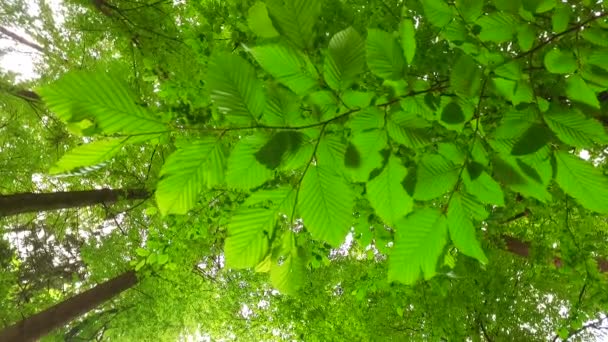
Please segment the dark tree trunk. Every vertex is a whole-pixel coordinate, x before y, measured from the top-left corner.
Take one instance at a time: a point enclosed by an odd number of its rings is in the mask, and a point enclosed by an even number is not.
[[[116,202],[121,199],[132,200],[141,199],[145,199],[149,197],[149,193],[143,189],[119,189],[115,190],[109,189],[101,189],[99,190],[93,190],[47,193],[22,193],[7,195],[0,195],[0,217],[14,215],[22,213],[48,211],[53,210],[82,207],[100,204],[111,204]]]
[[[118,276],[75,296],[6,328],[0,332],[0,341],[15,341],[26,342],[35,341],[54,330],[64,326],[74,319],[112,298],[135,285],[138,281],[134,271],[128,271]]]

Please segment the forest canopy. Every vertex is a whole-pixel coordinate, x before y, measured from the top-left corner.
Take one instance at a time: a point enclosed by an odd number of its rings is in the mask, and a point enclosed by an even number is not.
[[[608,2],[587,0],[226,0],[174,1],[160,0],[4,0],[0,6],[0,55],[34,55],[37,75],[29,79],[0,63],[0,332],[0,340],[97,341],[283,341],[592,341],[607,337],[608,316]]]

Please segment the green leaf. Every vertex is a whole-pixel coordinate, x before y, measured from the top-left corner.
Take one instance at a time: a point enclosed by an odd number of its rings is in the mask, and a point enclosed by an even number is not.
[[[297,293],[304,283],[306,271],[306,264],[304,256],[304,252],[302,248],[295,245],[293,233],[284,234],[282,249],[280,253],[273,255],[270,271],[270,278],[273,286],[283,293],[292,295]]]
[[[50,110],[56,114],[59,118],[67,122],[79,122],[85,120],[89,120],[95,123],[107,134],[121,133],[126,134],[137,134],[166,132],[168,128],[165,124],[151,114],[144,108],[138,105],[135,97],[124,83],[103,72],[77,71],[65,74],[57,81],[39,89],[38,92]]]
[[[603,214],[608,214],[608,177],[603,174],[601,170],[589,163],[582,160],[578,157],[566,152],[560,151],[555,153],[555,160],[557,170],[555,180],[566,193],[574,198],[584,207],[590,210]]]
[[[279,44],[271,44],[254,47],[250,49],[251,53],[259,64],[271,75],[278,81],[288,87],[295,93],[299,95],[305,95],[312,89],[318,86],[318,76],[308,57],[295,49]]]
[[[438,143],[438,150],[439,154],[446,158],[448,160],[454,163],[459,164],[464,164],[466,151],[460,146],[453,143]]]
[[[595,27],[590,27],[581,31],[581,36],[586,40],[596,45],[603,47],[608,47],[608,30],[603,29]]]
[[[335,90],[342,90],[348,88],[365,67],[365,52],[364,41],[356,31],[351,27],[346,29],[335,34],[330,41],[329,45],[328,54],[325,59],[324,70],[324,77],[328,85]]]
[[[391,139],[410,148],[419,148],[427,146],[433,142],[429,130],[429,124],[423,119],[410,112],[408,113],[402,111],[391,114],[391,115],[387,123],[387,131]]]
[[[418,279],[422,270],[425,279],[430,279],[435,275],[437,262],[445,245],[447,238],[447,223],[445,217],[438,210],[429,208],[424,208],[411,214],[406,218],[399,221],[396,225],[396,232],[394,245],[389,256],[389,264],[388,275],[389,281],[398,281],[410,285],[415,283]]]
[[[376,107],[369,107],[351,116],[347,124],[350,129],[355,132],[366,131],[377,129],[381,129],[384,125],[384,114]]]
[[[571,12],[572,11],[570,6],[561,2],[556,8],[551,18],[552,20],[552,28],[555,33],[560,33],[564,31],[568,28]]]
[[[451,239],[456,247],[464,254],[474,258],[483,264],[487,264],[488,260],[476,236],[474,227],[465,209],[461,195],[459,193],[455,193],[450,201],[447,214],[447,222]]]
[[[400,219],[413,210],[413,200],[401,185],[407,174],[407,170],[396,156],[390,156],[388,163],[380,174],[367,183],[366,188],[367,197],[379,217],[383,219],[386,224],[392,226]]]
[[[467,22],[474,22],[482,15],[484,2],[483,0],[456,0],[456,6],[459,12],[462,16]]]
[[[511,40],[518,26],[517,19],[512,15],[502,12],[493,12],[477,20],[477,24],[481,27],[481,31],[478,37],[483,41],[491,41],[497,43],[503,43]]]
[[[552,137],[552,132],[545,126],[541,124],[535,124],[531,125],[518,140],[513,147],[511,151],[512,155],[518,156],[535,153],[537,151],[546,146]]]
[[[421,2],[423,7],[425,16],[423,17],[426,19],[432,24],[440,28],[448,24],[452,19],[453,15],[452,10],[445,0],[426,0]]]
[[[522,1],[523,8],[528,11],[532,13],[541,13],[546,12],[551,10],[555,7],[556,3],[556,0],[524,0],[526,1]]]
[[[529,24],[519,25],[517,29],[517,39],[521,50],[525,52],[531,50],[537,37],[537,35],[533,26]]]
[[[473,177],[467,169],[463,174],[463,179],[467,192],[475,195],[482,203],[491,204],[498,206],[505,206],[504,198],[504,194],[501,187],[487,172],[483,171],[476,177]]]
[[[254,267],[262,261],[269,251],[269,247],[270,239],[275,228],[277,215],[275,210],[260,208],[241,208],[231,218],[228,224],[228,235],[225,241],[224,250],[227,268],[249,268]]]
[[[414,194],[414,198],[418,200],[431,200],[440,196],[453,189],[457,181],[462,166],[454,164],[438,154],[425,154],[422,158],[418,166],[416,177],[416,185]]]
[[[269,169],[276,169],[289,158],[297,154],[305,139],[305,135],[298,131],[279,131],[272,136],[255,154],[257,161]]]
[[[402,78],[405,64],[403,51],[398,43],[390,33],[377,29],[369,29],[366,44],[366,49],[367,63],[372,73],[381,78],[391,80],[397,80]]]
[[[493,175],[500,181],[516,192],[518,192],[527,197],[533,197],[544,203],[546,203],[552,200],[552,196],[547,190],[547,185],[543,183],[535,169],[528,166],[527,168],[525,163],[518,162],[515,159],[504,156],[502,157],[496,157],[493,162],[494,167],[493,170],[494,171]]]
[[[211,187],[219,184],[223,181],[224,167],[224,154],[222,146],[217,137],[205,137],[204,139],[189,144],[172,153],[163,166],[160,173],[161,179],[158,184],[155,193],[157,203],[162,215],[173,214],[185,214],[196,204],[199,193],[206,187]]]
[[[96,141],[73,148],[64,155],[61,158],[50,170],[50,174],[58,174],[66,172],[70,172],[85,167],[98,165],[111,159],[119,152],[125,144],[128,138],[108,138]]]
[[[268,140],[261,134],[255,134],[243,138],[237,143],[230,155],[227,163],[226,182],[229,187],[243,190],[247,190],[261,185],[273,177],[273,171],[260,163],[256,158],[256,154]]]
[[[461,108],[457,102],[453,101],[448,103],[443,109],[441,115],[441,120],[446,123],[451,125],[455,125],[463,123],[465,121],[465,117],[463,112]]]
[[[270,17],[278,31],[297,47],[303,49],[311,47],[316,35],[314,30],[317,19],[321,12],[321,1],[317,0],[267,0],[266,3]]]
[[[479,96],[481,85],[482,72],[477,63],[468,55],[462,54],[452,69],[450,75],[450,84],[456,93],[466,97],[475,97]]]
[[[566,93],[569,98],[574,101],[586,104],[596,109],[600,109],[600,104],[595,94],[595,93],[579,75],[573,75],[566,79]]]
[[[559,108],[553,105],[544,116],[544,120],[551,129],[563,142],[576,147],[583,148],[587,148],[593,146],[594,141],[601,144],[608,144],[608,135],[603,125],[595,119],[589,118],[579,111],[574,109]]]
[[[552,73],[561,74],[565,74],[574,72],[577,68],[577,64],[576,59],[572,52],[564,52],[560,50],[556,48],[546,53],[544,59],[544,63],[548,71]]]
[[[465,192],[465,193],[460,194],[462,205],[465,210],[468,214],[473,220],[482,221],[486,220],[489,216],[489,214],[486,210],[484,205],[473,195]]]
[[[261,116],[264,110],[265,104],[265,95],[261,83],[256,76],[255,69],[246,61],[242,58],[236,55],[227,53],[219,53],[212,57],[209,62],[207,77],[207,83],[211,94],[211,98],[217,106],[219,111],[224,114],[227,120],[232,123],[245,125],[249,125],[257,121]]]
[[[264,38],[272,38],[278,36],[279,34],[274,27],[268,13],[266,6],[263,2],[258,1],[254,5],[249,8],[247,20],[249,28],[257,35]]]
[[[415,38],[416,31],[414,25],[413,20],[409,19],[403,19],[400,25],[400,32],[402,48],[405,57],[408,64],[412,65],[416,50],[416,36]]]
[[[385,131],[381,130],[373,130],[365,132],[359,132],[354,134],[347,148],[345,156],[345,162],[346,170],[352,181],[357,182],[367,182],[372,171],[381,167],[383,158],[380,152],[384,149],[388,147],[387,142],[387,136]]]
[[[351,226],[353,219],[353,194],[350,186],[340,174],[336,173],[334,169],[322,166],[310,166],[303,179],[300,190],[298,206],[301,215],[305,226],[312,235],[314,239],[325,241],[334,246],[339,246],[343,241]]]

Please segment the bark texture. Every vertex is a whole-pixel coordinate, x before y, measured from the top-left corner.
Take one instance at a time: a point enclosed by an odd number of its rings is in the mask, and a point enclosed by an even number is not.
[[[64,326],[74,319],[130,288],[137,283],[137,278],[134,271],[128,271],[120,275],[47,309],[6,328],[0,332],[0,341],[15,341],[26,342],[35,341],[54,330]]]
[[[93,190],[47,193],[22,193],[6,195],[0,195],[0,217],[15,215],[23,213],[48,211],[53,210],[83,207],[101,204],[112,204],[121,199],[131,200],[144,199],[149,198],[149,193],[143,189],[102,189],[98,190]]]

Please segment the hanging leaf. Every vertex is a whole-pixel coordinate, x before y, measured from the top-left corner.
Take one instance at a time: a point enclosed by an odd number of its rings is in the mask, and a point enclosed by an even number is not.
[[[49,171],[50,174],[58,174],[66,172],[71,172],[79,168],[98,165],[113,158],[124,146],[128,138],[106,138],[108,139],[99,140],[73,148],[64,155],[61,158]]]
[[[396,156],[391,156],[387,164],[379,175],[366,184],[367,196],[372,206],[380,218],[382,218],[387,225],[393,225],[400,219],[413,210],[413,200],[405,190],[401,184],[407,175],[407,169],[401,165],[401,161]]]
[[[523,164],[518,162],[514,159],[504,156],[500,157],[496,157],[493,161],[494,168],[493,169],[494,173],[493,176],[516,192],[518,192],[527,197],[535,198],[544,203],[546,203],[552,200],[552,196],[547,190],[547,185],[542,181],[538,175],[538,172],[534,171],[537,175],[531,175],[530,168],[522,169]]]
[[[480,92],[482,72],[478,65],[469,55],[462,54],[452,69],[450,76],[450,84],[456,93],[466,97],[473,97],[478,96]]]
[[[226,182],[229,187],[243,190],[247,190],[261,185],[273,177],[273,171],[259,162],[256,157],[256,153],[260,151],[265,144],[268,143],[268,139],[261,134],[255,134],[243,138],[237,143],[230,155],[227,163]]]
[[[254,154],[258,162],[270,169],[275,169],[281,165],[286,160],[290,157],[296,155],[306,137],[301,132],[295,131],[280,131],[275,134]]]
[[[524,133],[518,140],[513,147],[511,151],[511,155],[519,156],[533,153],[537,151],[546,146],[551,139],[552,135],[551,131],[545,126],[541,124],[534,124],[528,129]]]
[[[593,146],[594,142],[602,144],[608,143],[608,136],[605,129],[601,123],[591,118],[586,117],[583,113],[575,109],[559,108],[553,105],[544,116],[544,120],[551,129],[563,142],[576,147],[583,148],[587,148]]]
[[[452,19],[453,15],[452,10],[448,4],[443,0],[428,0],[421,2],[424,10],[425,18],[432,24],[440,28],[448,24]]]
[[[274,27],[268,13],[266,6],[263,2],[258,1],[254,5],[249,8],[247,21],[249,28],[257,35],[264,38],[272,38],[278,36],[279,34]]]
[[[560,3],[556,8],[551,18],[552,20],[552,28],[555,33],[560,33],[564,31],[568,28],[571,12],[571,7],[564,3]]]
[[[391,114],[386,125],[389,136],[396,142],[415,149],[427,146],[432,143],[431,136],[429,132],[429,125],[427,121],[418,117],[413,113],[409,113],[403,111]]]
[[[440,196],[453,189],[458,179],[461,167],[460,165],[456,165],[446,159],[440,155],[436,154],[425,154],[422,158],[418,166],[416,177],[416,184],[414,198],[418,200],[431,200]]]
[[[381,154],[381,151],[388,147],[387,135],[385,131],[381,130],[372,130],[372,131],[356,133],[352,138],[345,152],[345,161],[346,170],[352,181],[357,182],[367,182],[372,171],[381,167],[384,158]],[[355,155],[359,162],[357,163],[354,162]]]
[[[328,52],[324,65],[324,77],[328,85],[335,90],[342,90],[348,88],[356,78],[363,70],[365,65],[365,52],[364,41],[356,31],[351,27],[346,29],[335,34],[330,41]]]
[[[395,39],[390,33],[377,29],[369,29],[366,44],[366,49],[367,63],[372,73],[381,78],[391,80],[397,80],[402,78],[405,64],[403,51]]]
[[[603,47],[608,47],[608,31],[597,27],[590,27],[580,32],[581,36],[586,40],[596,45]]]
[[[577,68],[577,63],[575,57],[571,51],[561,51],[556,48],[545,54],[544,61],[545,66],[549,72],[559,74],[566,74],[574,72]]]
[[[442,121],[448,124],[455,125],[463,123],[465,121],[465,117],[463,112],[461,108],[457,102],[451,101],[448,105],[443,108],[441,116]]]
[[[582,160],[578,157],[566,152],[560,151],[555,153],[555,160],[557,170],[555,180],[566,193],[576,199],[583,207],[596,212],[604,214],[608,214],[608,177],[601,172],[602,171],[591,164]]]
[[[303,49],[310,48],[315,37],[314,28],[321,11],[321,2],[318,0],[267,0],[266,3],[270,17],[274,23],[274,27],[293,44],[297,47]]]
[[[168,131],[168,127],[144,108],[138,105],[135,97],[124,83],[103,72],[76,71],[65,74],[58,80],[51,84],[40,88],[38,92],[50,110],[56,114],[59,118],[67,122],[73,123],[89,120],[98,125],[104,133],[109,134],[121,133],[128,134],[160,133]]]
[[[445,217],[438,210],[429,208],[424,208],[410,214],[408,217],[397,222],[396,227],[395,243],[389,257],[388,275],[389,281],[398,281],[410,285],[415,283],[419,279],[421,271],[425,279],[430,279],[435,275],[437,262],[445,245],[447,237],[447,223]]]
[[[303,179],[300,190],[298,205],[299,211],[302,217],[305,226],[315,239],[327,242],[333,246],[338,246],[342,243],[352,224],[353,218],[352,212],[354,203],[352,191],[350,186],[342,176],[337,173],[331,168],[320,166],[310,166]]]
[[[216,186],[222,182],[224,173],[224,152],[218,137],[207,137],[201,140],[191,143],[179,149],[169,156],[162,168],[160,173],[161,179],[158,183],[155,193],[157,203],[162,215],[173,214],[185,214],[196,204],[199,193],[206,187]]]
[[[497,43],[503,43],[511,40],[518,26],[517,19],[512,15],[502,12],[494,12],[482,17],[477,20],[477,24],[481,27],[481,31],[478,37],[483,41],[491,41]]]
[[[472,177],[470,171],[466,170],[464,172],[463,179],[467,192],[475,195],[476,198],[481,202],[487,204],[492,204],[498,206],[505,206],[504,198],[504,194],[501,187],[487,172],[483,171],[476,177]]]
[[[270,271],[270,278],[273,286],[283,293],[293,295],[301,288],[304,282],[306,271],[306,261],[304,257],[304,252],[302,248],[295,245],[293,234],[290,232],[284,235],[282,246],[279,253],[273,256]]]
[[[273,210],[261,208],[244,208],[238,210],[231,218],[228,224],[228,235],[225,241],[224,248],[224,252],[226,260],[226,267],[231,268],[251,268],[256,266],[262,261],[269,251],[269,245],[276,223],[277,213]]]
[[[573,75],[566,79],[566,93],[569,98],[574,101],[586,104],[597,109],[600,109],[600,105],[595,93],[579,75]]]
[[[279,44],[270,44],[255,47],[250,49],[251,53],[259,64],[271,75],[279,82],[291,89],[295,93],[303,96],[318,85],[318,76],[314,67],[307,56],[292,48]]]
[[[473,22],[481,16],[483,12],[483,8],[484,2],[483,0],[456,0],[456,6],[459,12],[465,20],[469,22]]]
[[[400,32],[402,48],[404,52],[405,57],[408,64],[411,66],[415,55],[417,45],[415,36],[416,32],[413,21],[412,19],[403,19],[400,25]]]
[[[476,236],[474,227],[465,209],[461,195],[459,193],[455,193],[450,201],[447,214],[447,222],[451,239],[456,247],[464,254],[474,258],[483,264],[487,264],[488,260]]]
[[[212,99],[217,106],[219,111],[225,115],[227,120],[232,123],[246,125],[250,125],[258,120],[264,111],[265,103],[265,96],[260,81],[257,79],[255,71],[249,63],[237,55],[225,53],[220,53],[211,58],[208,66],[207,81]]]

